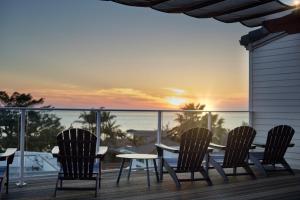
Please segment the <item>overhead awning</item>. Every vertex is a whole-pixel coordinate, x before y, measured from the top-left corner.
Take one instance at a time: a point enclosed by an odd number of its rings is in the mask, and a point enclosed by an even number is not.
[[[282,17],[287,15],[291,13],[297,6],[291,6],[284,4],[278,0],[104,0],[107,1],[114,1],[114,2],[126,5],[140,7],[149,7],[156,10],[163,12],[170,13],[182,13],[192,17],[199,18],[214,18],[217,20],[227,23],[240,22],[246,26],[251,27],[261,26],[263,22],[268,20]]]
[[[290,34],[299,33],[300,33],[300,11],[298,10],[299,11],[294,11],[293,13],[283,17],[267,21],[263,23],[263,25],[268,31],[273,33],[276,32],[285,32]]]

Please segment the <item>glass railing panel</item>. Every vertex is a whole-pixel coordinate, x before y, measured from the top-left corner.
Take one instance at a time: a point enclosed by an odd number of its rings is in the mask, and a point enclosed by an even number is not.
[[[71,111],[58,111],[37,110],[33,111],[26,111],[26,127],[25,150],[24,154],[25,166],[24,171],[25,177],[37,176],[44,175],[56,174],[59,169],[57,159],[52,157],[51,151],[54,146],[57,146],[57,140],[56,138],[57,134],[66,129],[73,128],[80,128],[88,130],[95,134],[95,112]]]
[[[182,112],[162,112],[162,128],[161,143],[169,146],[174,147],[179,146],[182,133],[192,128],[197,127],[207,128],[208,121],[208,117],[207,112],[199,111],[184,111]],[[164,151],[164,157],[173,158],[175,158],[179,155],[166,151]]]
[[[192,128],[196,127],[200,127],[207,128],[208,120],[207,112],[203,111],[198,111],[168,112],[164,111],[166,112],[162,112],[162,128],[161,143],[171,146],[175,146],[179,145],[180,141],[181,134],[186,131]]]
[[[225,145],[227,141],[227,133],[231,130],[237,127],[244,125],[249,125],[249,112],[225,112],[219,111],[221,112],[212,112],[211,114],[212,118],[211,116],[212,121],[211,122],[212,126],[212,130],[214,134],[213,138],[213,142],[219,144]]]
[[[125,153],[156,153],[155,144],[157,140],[157,112],[150,112],[120,111],[118,112],[114,111],[110,112],[106,110],[102,115],[101,141],[101,145],[105,145],[109,147],[109,151],[105,157],[104,163],[103,165],[104,169],[114,169],[119,168],[121,160],[116,158],[116,154]],[[135,160],[133,164],[132,168],[141,168],[145,167],[145,163]]]
[[[19,137],[20,117],[20,112],[16,110],[0,110],[0,152],[4,152],[8,148],[18,148],[19,146]],[[19,151],[17,151],[13,162],[10,168],[10,176],[11,178],[15,178],[19,176],[19,155],[20,155]],[[4,166],[6,165],[6,161],[0,161],[0,166]]]

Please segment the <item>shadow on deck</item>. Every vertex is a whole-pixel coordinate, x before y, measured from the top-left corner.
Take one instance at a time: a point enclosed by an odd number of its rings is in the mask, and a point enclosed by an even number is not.
[[[259,178],[253,181],[249,176],[230,177],[230,182],[224,185],[219,175],[218,176],[214,170],[210,170],[210,175],[214,185],[207,187],[206,182],[200,181],[192,183],[188,182],[182,184],[182,188],[177,190],[174,183],[168,174],[165,174],[163,183],[156,183],[154,174],[151,178],[151,187],[148,189],[146,181],[146,174],[142,171],[132,173],[130,181],[127,181],[125,172],[122,177],[119,186],[116,186],[116,181],[117,173],[104,173],[98,198],[104,200],[112,200],[116,199],[129,200],[141,199],[145,200],[152,199],[166,200],[183,199],[201,199],[205,200],[212,199],[241,199],[245,200],[252,199],[290,199],[300,199],[300,172],[296,170],[296,176],[286,174],[288,173],[277,173],[267,178]],[[27,186],[22,188],[17,187],[12,182],[9,195],[2,194],[2,200],[20,200],[55,199],[59,200],[72,199],[94,199],[94,191],[58,191],[56,198],[53,198],[54,189],[56,177],[50,177],[36,178],[31,180],[27,180]],[[78,181],[80,182],[66,182],[64,186],[73,186],[88,187],[95,183],[93,182]]]

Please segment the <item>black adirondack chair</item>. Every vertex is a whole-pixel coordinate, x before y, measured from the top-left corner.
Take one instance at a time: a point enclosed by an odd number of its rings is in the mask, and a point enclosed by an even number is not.
[[[18,149],[14,148],[8,148],[4,153],[0,153],[0,161],[6,161],[6,166],[0,166],[0,195],[1,195],[3,186],[5,183],[6,189],[6,194],[8,194],[9,184],[9,165],[12,164],[16,150]],[[6,181],[3,180],[7,179],[6,180]]]
[[[268,176],[267,172],[272,171],[283,171],[281,170],[271,169],[267,169],[263,166],[272,165],[273,165],[274,168],[276,164],[281,164],[284,168],[283,170],[287,171],[294,175],[293,171],[285,159],[284,156],[286,152],[288,147],[292,147],[295,145],[290,143],[295,132],[293,128],[287,125],[279,125],[269,130],[266,144],[255,144],[256,146],[264,148],[264,152],[251,152],[250,155],[250,159],[254,164],[260,170],[264,176]]]
[[[228,133],[227,145],[225,146],[220,145],[210,144],[210,147],[222,150],[221,152],[211,153],[209,159],[210,163],[218,172],[223,178],[224,182],[228,182],[228,176],[246,175],[250,175],[254,179],[256,178],[253,172],[249,166],[248,159],[248,155],[249,151],[252,147],[252,143],[257,132],[253,128],[246,126],[242,126],[236,128],[232,130]],[[237,173],[236,168],[241,167],[245,169],[246,173]],[[225,173],[224,168],[232,168],[234,173]]]
[[[177,188],[182,187],[180,182],[191,181],[196,181],[203,180],[207,181],[208,185],[213,185],[203,165],[203,161],[205,157],[208,150],[209,143],[211,142],[212,137],[212,133],[208,129],[202,128],[193,128],[183,133],[181,137],[180,147],[179,151],[173,151],[174,149],[165,145],[156,145],[159,152],[164,150],[169,151],[176,152],[180,153],[174,163],[174,159],[163,158],[163,165],[171,176],[175,183]],[[191,173],[191,179],[179,179],[176,173]],[[195,172],[200,172],[204,178],[195,178],[194,175]]]
[[[73,189],[78,190],[87,190],[85,189],[95,190],[95,196],[97,196],[98,190],[100,186],[100,173],[101,169],[100,162],[96,162],[96,159],[102,155],[96,154],[96,143],[97,137],[93,134],[88,131],[80,129],[68,129],[57,135],[57,140],[59,151],[57,155],[58,160],[61,166],[61,170],[58,174],[58,178],[56,184],[54,195],[55,197],[57,190],[62,190],[66,189],[71,190]],[[73,188],[69,187],[67,188],[62,186],[63,180],[95,180],[95,187],[89,188]],[[60,180],[60,187],[57,186]]]

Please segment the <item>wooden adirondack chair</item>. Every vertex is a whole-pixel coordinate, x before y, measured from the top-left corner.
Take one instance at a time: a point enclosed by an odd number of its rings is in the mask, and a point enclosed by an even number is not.
[[[220,145],[210,144],[210,147],[222,150],[222,152],[211,153],[209,159],[210,163],[218,172],[223,178],[225,183],[229,181],[227,176],[246,175],[250,175],[253,179],[255,176],[249,165],[248,161],[248,157],[249,149],[252,148],[252,143],[257,132],[253,128],[246,126],[242,126],[236,128],[232,130],[228,133],[227,145],[225,146]],[[243,167],[246,171],[246,173],[237,173],[236,170],[239,167]],[[224,168],[233,168],[233,173],[225,173]]]
[[[181,137],[180,147],[179,151],[173,151],[174,149],[165,145],[157,144],[156,146],[159,152],[164,150],[174,152],[179,152],[178,158],[174,163],[174,159],[162,158],[163,165],[171,176],[175,183],[177,188],[180,188],[181,186],[180,182],[189,181],[196,181],[203,180],[207,181],[208,185],[213,185],[203,165],[203,161],[207,153],[209,144],[212,138],[212,132],[207,129],[203,128],[193,128],[183,133]],[[191,179],[179,179],[175,173],[191,173]],[[194,178],[194,172],[200,172],[204,178]]]
[[[57,139],[59,152],[57,153],[57,157],[59,162],[61,166],[61,170],[58,174],[54,195],[55,197],[57,190],[70,189],[74,189],[78,190],[80,189],[87,190],[85,189],[95,190],[95,196],[97,196],[98,190],[100,186],[100,175],[101,169],[100,162],[95,162],[96,159],[100,159],[106,152],[96,153],[96,143],[97,137],[93,134],[88,131],[80,129],[68,129],[57,135]],[[63,180],[93,180],[96,182],[95,187],[91,188],[68,188],[62,187]],[[60,180],[60,187],[57,186]]]
[[[6,194],[8,194],[9,184],[9,165],[12,164],[14,158],[15,152],[18,150],[15,148],[8,148],[4,153],[0,153],[0,161],[6,161],[6,166],[0,166],[0,195],[1,195],[3,186],[5,183],[6,189]],[[6,180],[6,181],[3,180],[7,179]]]
[[[263,166],[269,165],[271,165],[275,166],[276,164],[280,164],[285,168],[284,170],[289,172],[294,175],[293,171],[285,159],[284,156],[286,152],[288,147],[292,147],[295,145],[290,143],[295,132],[293,128],[287,125],[282,125],[274,127],[270,130],[269,130],[266,144],[255,144],[256,146],[264,148],[264,152],[251,152],[250,155],[250,159],[254,164],[260,170],[264,176],[268,176],[267,172],[272,171],[281,171],[283,170],[267,169]]]

